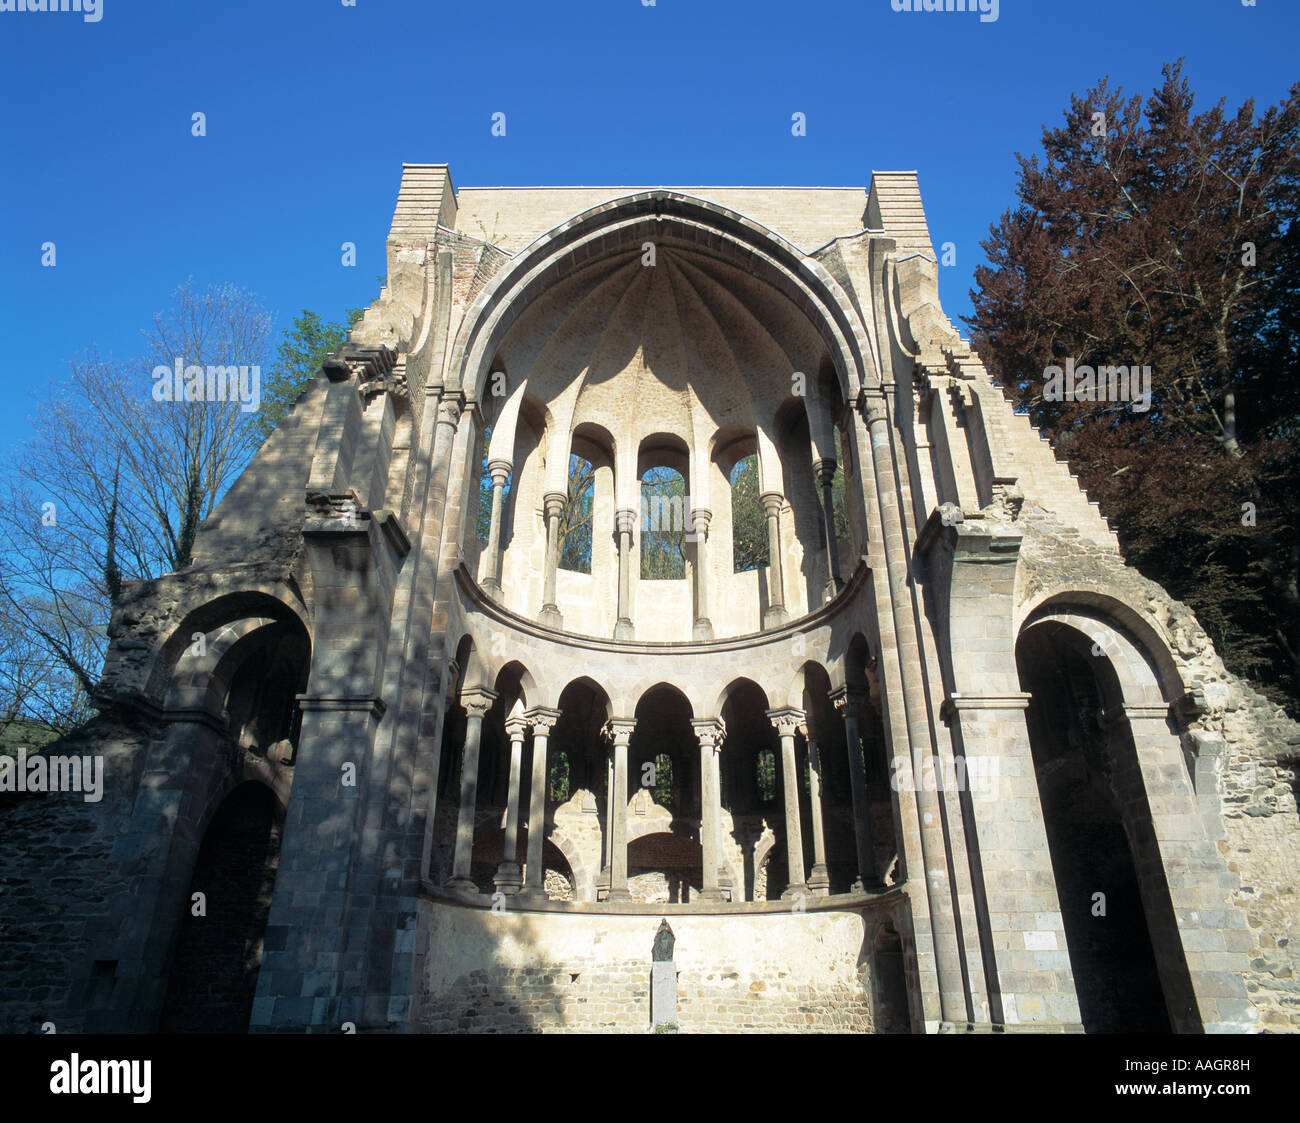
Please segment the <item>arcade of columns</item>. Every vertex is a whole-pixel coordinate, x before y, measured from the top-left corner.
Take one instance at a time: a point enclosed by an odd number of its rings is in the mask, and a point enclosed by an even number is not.
[[[822,803],[822,766],[816,730],[802,710],[785,706],[766,712],[780,739],[783,783],[782,800],[786,838],[802,840],[800,845],[787,845],[788,883],[782,899],[829,895]],[[532,768],[527,787],[528,825],[544,823],[548,781],[548,739],[561,714],[556,708],[535,707],[511,716],[505,724],[511,747],[504,852],[493,882],[499,892],[526,900],[544,900],[543,830],[528,829],[526,854],[522,874],[518,853],[524,741],[532,731]],[[615,902],[632,900],[627,887],[628,801],[618,802],[616,793],[628,791],[628,750],[637,719],[613,718],[601,730],[609,745],[604,863],[609,887],[605,899]],[[470,874],[473,847],[482,723],[499,694],[476,687],[462,692],[461,701],[467,716],[453,867],[446,889],[476,893],[478,889]],[[690,722],[698,744],[702,803],[700,842],[703,856],[701,901],[721,901],[726,895],[721,885],[721,791],[719,758],[727,731],[718,717]],[[858,747],[858,710],[866,698],[865,689],[845,686],[831,692],[830,699],[845,725],[858,869],[854,890],[871,891],[884,888],[876,872],[862,757]],[[797,733],[805,738],[809,771],[813,865],[805,875],[795,738]]]

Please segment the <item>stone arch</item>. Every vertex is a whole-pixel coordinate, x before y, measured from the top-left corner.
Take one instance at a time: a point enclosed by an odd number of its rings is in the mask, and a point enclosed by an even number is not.
[[[834,365],[844,399],[852,400],[861,386],[878,386],[880,382],[872,345],[863,327],[846,311],[853,306],[838,283],[820,263],[806,257],[778,234],[722,206],[675,192],[658,189],[599,204],[541,236],[522,250],[480,291],[465,316],[451,351],[448,382],[478,399],[490,362],[507,330],[532,300],[564,273],[587,261],[624,250],[639,253],[649,226],[659,241],[671,236],[699,245],[708,255],[727,259],[767,282],[801,310],[821,336]]]
[[[593,871],[584,860],[580,846],[561,828],[555,827],[552,820],[548,825],[547,840],[564,859],[569,868],[574,901],[594,902],[597,898]]]
[[[1167,638],[1150,617],[1119,598],[1099,583],[1084,582],[1070,587],[1045,590],[1017,606],[1014,623],[1015,634],[1019,635],[1028,624],[1057,615],[1072,615],[1095,618],[1101,626],[1120,632],[1138,654],[1141,661],[1149,665],[1165,701],[1174,702],[1189,690]]]
[[[180,660],[194,643],[195,634],[204,634],[205,643],[216,639],[219,632],[227,626],[243,619],[296,620],[309,640],[313,635],[311,621],[304,607],[281,586],[266,584],[246,586],[239,590],[217,596],[190,609],[158,645],[144,677],[144,692],[152,698],[163,698],[168,691]]]
[[[1167,868],[1164,853],[1170,841],[1183,849],[1189,832],[1205,840],[1178,739],[1171,729],[1157,664],[1128,631],[1100,612],[1058,601],[1032,615],[1019,630],[1015,643],[1021,688],[1030,695],[1026,721],[1071,965],[1085,1029],[1198,1032],[1202,1026],[1183,929],[1206,903],[1188,900],[1179,863]],[[1217,898],[1220,868],[1207,841],[1204,861]]]
[[[526,709],[532,706],[540,704],[541,694],[533,675],[524,663],[517,659],[511,659],[498,670],[493,678],[493,688],[501,697],[504,714],[507,718],[518,708]]]

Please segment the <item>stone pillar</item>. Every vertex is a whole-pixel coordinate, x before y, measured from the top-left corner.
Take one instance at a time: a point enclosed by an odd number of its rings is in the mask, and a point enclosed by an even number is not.
[[[798,793],[798,780],[794,736],[805,716],[794,707],[766,711],[768,716],[780,735],[782,751],[783,789],[789,886],[782,895],[782,900],[808,894],[808,886],[805,881]]]
[[[859,407],[867,424],[869,440],[862,454],[870,456],[881,523],[890,608],[894,626],[902,710],[891,713],[891,726],[902,720],[906,733],[905,742],[914,773],[920,773],[925,757],[933,757],[931,720],[927,698],[920,636],[914,612],[912,549],[908,546],[900,507],[898,478],[895,473],[888,402],[883,391],[863,389],[859,396]],[[922,784],[914,794],[928,918],[921,919],[916,927],[918,969],[922,977],[922,1002],[928,1012],[937,998],[939,1021],[951,1027],[969,1020],[959,927],[948,860],[948,842],[937,796]],[[898,762],[902,745],[896,742],[894,758]],[[929,993],[930,978],[938,993]],[[926,1013],[927,1024],[934,1019]]]
[[[521,770],[523,743],[528,729],[527,721],[523,717],[511,717],[505,726],[511,745],[507,816],[503,857],[494,880],[495,887],[503,893],[512,894],[518,893],[522,887],[522,873],[517,857],[521,778]]]
[[[700,746],[701,790],[702,900],[722,900],[719,878],[721,817],[721,804],[718,780],[719,776],[716,758],[720,750],[725,731],[721,723],[717,718],[691,722]]]
[[[524,713],[524,717],[533,730],[532,767],[525,878],[523,897],[545,900],[543,850],[548,779],[547,745],[550,733],[561,715],[558,710],[538,707]]]
[[[501,583],[500,579],[502,564],[500,539],[504,486],[508,482],[512,469],[511,461],[495,459],[488,462],[488,469],[491,474],[493,485],[490,526],[487,550],[487,565],[482,585],[485,591],[494,594],[501,593]]]
[[[814,461],[814,468],[821,486],[825,533],[828,562],[828,581],[825,591],[825,599],[829,601],[837,594],[843,586],[839,568],[838,547],[835,526],[833,498],[833,479],[838,462],[833,458],[822,458]]]
[[[882,887],[876,868],[874,844],[866,789],[864,766],[859,740],[859,708],[866,696],[865,691],[859,688],[845,686],[831,692],[830,699],[844,720],[859,872],[854,890],[869,890]]]
[[[768,628],[780,626],[788,621],[789,616],[785,607],[781,540],[779,518],[784,499],[780,493],[766,492],[760,496],[767,519],[769,543],[769,562],[770,572],[769,605],[763,616],[763,625]]]
[[[808,882],[809,892],[815,896],[830,896],[830,884],[826,862],[822,796],[821,767],[817,732],[811,722],[805,721],[803,728],[808,752],[810,775],[810,801],[814,856],[814,862]]]
[[[630,615],[630,580],[632,535],[636,520],[636,513],[634,509],[619,508],[615,514],[616,526],[618,566],[618,592],[617,619],[614,635],[615,639],[634,639],[634,625]]]
[[[559,547],[558,537],[559,519],[568,497],[561,493],[547,493],[544,497],[544,510],[546,533],[546,544],[544,586],[544,600],[539,620],[551,628],[561,628],[563,624],[562,615],[556,603],[556,589]]]
[[[471,876],[471,858],[474,834],[482,720],[497,697],[497,693],[484,689],[473,689],[462,692],[461,702],[467,713],[467,722],[462,756],[461,793],[452,875],[447,884],[447,888],[477,892],[477,887]]]
[[[697,641],[711,641],[713,637],[713,629],[709,618],[707,600],[708,580],[707,541],[712,512],[703,508],[697,508],[691,512],[695,542],[695,612],[693,630],[693,639]]]
[[[613,765],[612,818],[609,827],[611,851],[609,901],[627,901],[631,899],[627,886],[627,843],[628,769],[627,758],[629,741],[636,724],[635,719],[612,719],[605,725],[605,735],[613,741]]]

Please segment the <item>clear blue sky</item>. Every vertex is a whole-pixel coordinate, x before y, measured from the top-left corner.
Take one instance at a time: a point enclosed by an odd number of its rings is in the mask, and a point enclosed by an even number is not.
[[[0,450],[29,435],[34,391],[66,374],[67,359],[93,345],[119,358],[133,354],[141,330],[181,282],[233,282],[257,292],[284,328],[304,306],[333,319],[374,297],[402,162],[448,162],[457,186],[605,184],[866,185],[873,169],[917,169],[935,243],[955,242],[957,266],[943,270],[943,304],[954,319],[969,311],[968,291],[988,227],[1013,201],[1014,153],[1037,151],[1042,125],[1058,123],[1069,99],[1107,73],[1129,93],[1150,93],[1164,61],[1183,56],[1199,101],[1275,103],[1300,76],[1300,0],[1022,0],[1002,0],[996,23],[963,13],[894,13],[890,0],[610,0],[506,0],[457,4],[420,0],[103,0],[103,17],[93,24],[74,14],[0,12],[0,159],[0,298],[5,342]],[[791,137],[791,113],[807,114],[807,137]],[[339,263],[344,240],[358,245],[356,268]],[[507,137],[489,135],[495,111],[507,113]],[[41,267],[41,243],[57,245],[57,266]],[[190,136],[194,111],[206,113],[207,137]]]

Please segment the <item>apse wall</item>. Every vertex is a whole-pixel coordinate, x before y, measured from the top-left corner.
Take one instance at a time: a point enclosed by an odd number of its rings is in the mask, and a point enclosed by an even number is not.
[[[651,952],[662,915],[574,914],[491,910],[425,900],[419,917],[433,953],[426,960],[416,1026],[423,1032],[485,1032],[542,1031],[646,1033],[651,1027]],[[880,906],[856,909],[735,915],[671,915],[678,994],[677,1024],[682,1032],[906,1032],[905,1004],[901,1015],[895,999],[901,985],[901,963],[885,958],[873,979],[873,943],[888,919]]]

